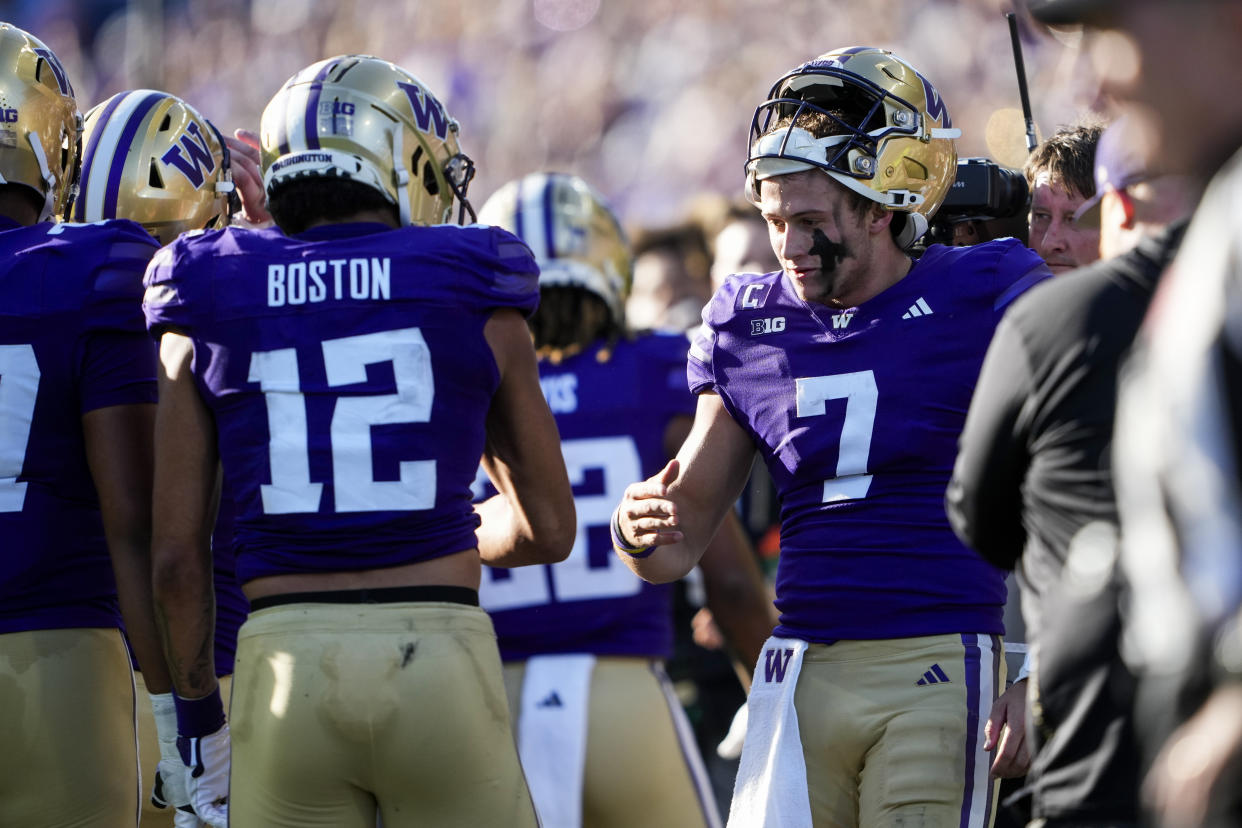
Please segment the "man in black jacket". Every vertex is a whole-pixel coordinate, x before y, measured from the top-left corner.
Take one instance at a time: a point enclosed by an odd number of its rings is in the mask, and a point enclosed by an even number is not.
[[[1033,758],[1027,781],[1033,817],[1048,826],[1116,826],[1136,823],[1139,770],[1129,715],[1132,684],[1118,653],[1118,588],[1115,576],[1117,517],[1109,460],[1116,398],[1116,374],[1146,312],[1158,277],[1181,239],[1182,219],[1194,205],[1177,178],[1152,175],[1127,120],[1112,125],[1101,140],[1096,163],[1096,196],[1079,208],[1075,221],[1100,228],[1102,249],[1118,255],[1045,283],[1014,304],[1001,323],[987,355],[968,415],[946,504],[958,536],[996,565],[1017,571],[1033,667],[1027,691],[1027,746]]]

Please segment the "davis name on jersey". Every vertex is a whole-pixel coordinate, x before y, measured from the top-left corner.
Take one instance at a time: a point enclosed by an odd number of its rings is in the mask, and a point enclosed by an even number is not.
[[[0,529],[4,550],[0,558],[0,633],[39,629],[119,626],[115,587],[95,489],[88,467],[82,428],[83,414],[108,406],[156,402],[156,353],[146,334],[141,312],[142,272],[159,245],[138,225],[123,220],[89,225],[45,223],[26,228],[0,218],[0,422]]]
[[[650,334],[618,342],[606,364],[598,361],[598,345],[556,364],[540,361],[541,383],[557,422],[562,441],[562,450],[573,488],[578,521],[577,538],[568,559],[556,565],[484,570],[479,602],[492,614],[503,660],[519,660],[547,653],[585,653],[667,658],[672,650],[671,585],[651,585],[636,577],[613,552],[609,527],[612,511],[628,484],[656,473],[666,462],[664,434],[671,418],[693,414],[696,398],[687,392],[684,379],[687,339],[681,334]]]
[[[176,330],[193,339],[194,370],[215,419],[226,482],[235,495],[234,545],[239,583],[269,574],[394,566],[435,558],[476,546],[470,488],[484,445],[485,417],[500,376],[482,330],[495,309],[512,308],[529,315],[537,305],[537,269],[529,250],[513,236],[497,228],[444,226],[391,228],[380,224],[335,224],[288,237],[274,229],[255,231],[233,228],[182,237],[159,253],[148,271],[144,306],[151,331]]]
[[[716,391],[731,414],[754,440],[768,467],[781,498],[781,553],[776,582],[781,620],[775,635],[817,641],[906,637],[958,632],[1000,633],[1005,592],[1001,575],[958,541],[945,518],[943,499],[954,461],[957,440],[990,337],[1007,304],[1023,290],[1050,275],[1041,259],[1015,240],[1006,239],[966,248],[930,247],[904,279],[857,308],[837,309],[801,301],[782,272],[730,277],[703,311],[704,323],[693,340],[687,369],[691,391]]]

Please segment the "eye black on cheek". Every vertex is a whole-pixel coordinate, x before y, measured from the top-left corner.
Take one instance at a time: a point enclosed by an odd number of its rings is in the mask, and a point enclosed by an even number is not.
[[[818,256],[821,261],[821,270],[825,273],[830,273],[834,271],[842,260],[848,255],[848,251],[844,244],[833,242],[819,229],[814,229],[812,236],[813,243],[809,251],[813,255]]]

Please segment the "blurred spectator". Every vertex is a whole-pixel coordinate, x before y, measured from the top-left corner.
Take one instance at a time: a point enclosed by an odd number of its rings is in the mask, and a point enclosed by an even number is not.
[[[703,219],[704,226],[710,242],[712,259],[710,270],[711,288],[714,293],[729,274],[749,272],[764,273],[779,269],[780,265],[773,252],[766,224],[756,206],[742,199],[729,201],[721,198],[718,219],[714,222]]]
[[[1087,53],[1104,74],[1104,92],[1128,105],[1140,127],[1149,130],[1157,156],[1172,170],[1211,183],[1152,304],[1122,378],[1118,404],[1114,458],[1122,529],[1122,563],[1133,589],[1122,651],[1140,671],[1137,725],[1147,751],[1164,744],[1147,777],[1148,800],[1162,826],[1236,826],[1242,819],[1242,715],[1238,703],[1242,664],[1238,621],[1242,607],[1242,503],[1239,475],[1239,401],[1242,397],[1242,295],[1239,287],[1242,229],[1237,193],[1242,176],[1242,98],[1217,93],[1242,79],[1236,48],[1242,40],[1242,5],[1228,0],[1177,3],[1166,0],[1046,0],[1033,9],[1046,23],[1088,23]],[[1188,55],[1187,71],[1169,71],[1168,54]]]
[[[1024,171],[1030,192],[1029,244],[1058,276],[1099,259],[1099,229],[1076,226],[1073,221],[1074,212],[1096,193],[1093,172],[1096,147],[1103,128],[1099,123],[1085,123],[1063,128],[1035,149],[1025,164]]]
[[[1199,190],[1187,176],[1164,174],[1148,158],[1154,153],[1149,139],[1131,117],[1123,115],[1103,133],[1098,147],[1095,169],[1096,191],[1094,196],[1078,208],[1073,219],[1077,226],[1098,230],[1101,259],[1111,259],[1132,249],[1144,239],[1160,232],[1170,223],[1186,218],[1193,209]]]
[[[481,196],[531,169],[561,169],[597,182],[626,226],[667,224],[680,218],[694,192],[736,192],[754,105],[764,97],[772,78],[793,67],[792,55],[815,55],[825,50],[825,32],[854,43],[897,48],[938,81],[939,90],[954,101],[954,123],[964,129],[958,152],[1020,166],[1022,158],[1002,157],[1021,142],[1021,126],[1012,134],[996,128],[1018,104],[1008,58],[1009,36],[997,1],[962,3],[955,0],[894,0],[878,15],[871,0],[776,4],[775,0],[719,0],[701,5],[657,0],[621,4],[586,0],[411,0],[339,3],[322,0],[40,0],[6,3],[3,18],[34,32],[62,57],[84,109],[125,88],[160,88],[195,102],[228,135],[237,127],[256,127],[270,87],[317,59],[347,52],[373,53],[411,68],[466,125],[462,147],[478,164],[479,176],[471,190]],[[1091,104],[1094,87],[1091,66],[1070,65],[1059,43],[1028,38],[1024,46],[1037,123],[1063,123]]]
[[[634,270],[632,291],[626,305],[627,324],[634,330],[648,329],[685,331],[699,325],[701,309],[710,297],[710,256],[703,230],[695,222],[686,222],[669,227],[641,230],[633,236]]]
[[[1163,233],[1168,221],[1185,218],[1194,206],[1189,194],[1166,183],[1136,148],[1141,146],[1130,122],[1122,118],[1107,129],[1099,143],[1095,168],[1096,196],[1077,211],[1097,219],[1093,227],[1116,257],[1036,287],[1011,307],[994,337],[976,387],[947,498],[948,512],[960,537],[998,567],[1016,568],[1033,668],[1030,682],[1017,683],[1009,692],[1015,707],[992,714],[1005,716],[1033,759],[1025,787],[1032,799],[1032,816],[1047,826],[1136,825],[1139,767],[1130,714],[1133,683],[1119,656],[1118,582],[1111,576],[1116,555],[1117,519],[1109,459],[1116,398],[1113,379],[1149,304],[1157,279],[1179,243],[1184,225]],[[1135,235],[1138,200],[1144,199],[1141,236]]]

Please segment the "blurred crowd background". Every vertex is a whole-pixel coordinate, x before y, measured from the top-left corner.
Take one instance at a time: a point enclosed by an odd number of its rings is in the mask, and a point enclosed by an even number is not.
[[[1026,154],[1017,80],[1004,13],[1022,0],[471,0],[18,0],[0,3],[0,18],[33,32],[57,53],[71,75],[83,111],[117,91],[151,87],[183,96],[226,132],[242,126],[257,130],[262,107],[292,73],[321,58],[348,52],[371,53],[403,65],[431,87],[463,126],[462,143],[480,170],[471,191],[476,204],[509,179],[543,168],[580,174],[601,189],[628,228],[667,225],[682,219],[702,194],[740,195],[750,115],[775,80],[799,63],[838,46],[871,45],[890,48],[919,68],[937,86],[962,132],[961,156],[985,156],[1018,168]],[[1063,45],[1019,18],[1037,131],[1043,137],[1091,108],[1092,73]]]

